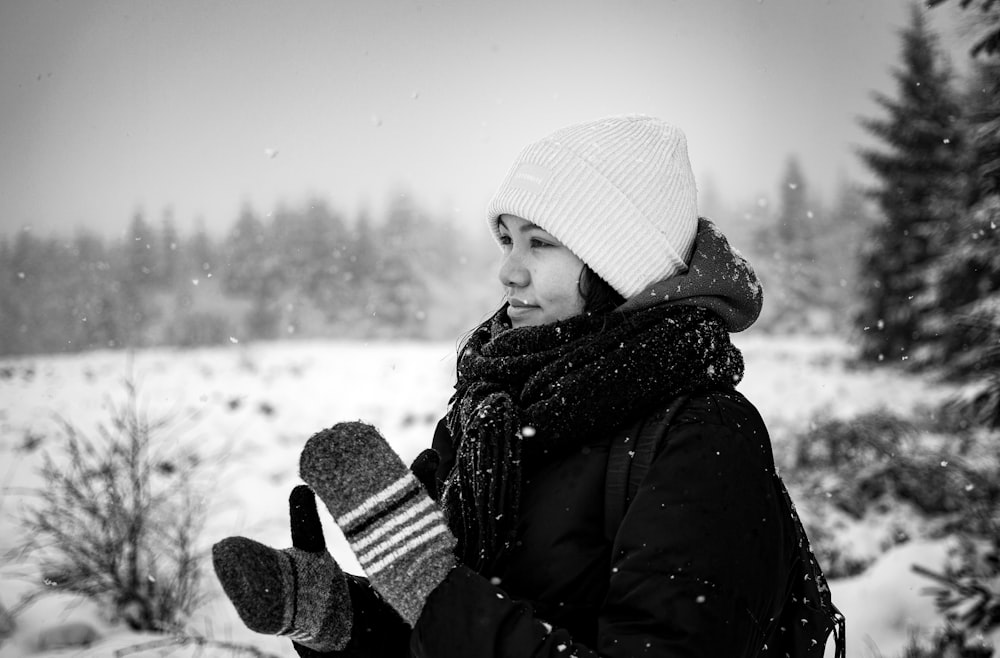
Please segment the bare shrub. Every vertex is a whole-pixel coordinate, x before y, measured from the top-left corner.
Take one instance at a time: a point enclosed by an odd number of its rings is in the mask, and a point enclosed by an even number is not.
[[[100,603],[136,630],[175,631],[204,600],[200,587],[202,572],[197,540],[205,522],[205,502],[197,476],[201,462],[197,455],[178,446],[171,433],[172,419],[151,420],[141,411],[135,384],[126,380],[126,400],[112,407],[110,422],[99,426],[93,439],[68,420],[60,419],[60,436],[51,443],[60,454],[45,453],[40,471],[44,484],[27,505],[22,518],[29,549],[41,566],[45,587],[84,595]]]

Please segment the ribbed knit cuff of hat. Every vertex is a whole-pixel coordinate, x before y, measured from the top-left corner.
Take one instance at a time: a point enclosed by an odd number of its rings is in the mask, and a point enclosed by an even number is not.
[[[213,546],[213,564],[224,590],[247,627],[259,633],[285,636],[316,651],[329,651],[342,649],[349,642],[352,616],[346,580],[329,553],[316,554],[293,548],[276,550],[244,537],[230,537]]]
[[[339,424],[310,438],[303,450],[300,460],[300,475],[326,505],[334,519],[343,532],[372,585],[411,626],[415,624],[431,591],[444,579],[455,564],[453,553],[455,541],[437,504],[430,499],[419,482],[379,433],[372,426],[358,422]]]

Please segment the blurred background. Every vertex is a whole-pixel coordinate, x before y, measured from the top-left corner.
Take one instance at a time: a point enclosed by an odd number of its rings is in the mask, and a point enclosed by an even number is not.
[[[856,283],[854,255],[873,216],[862,191],[877,181],[858,153],[880,143],[861,121],[885,117],[873,94],[891,94],[913,5],[905,1],[805,0],[473,2],[73,2],[4,0],[0,5],[0,242],[0,352],[11,354],[159,344],[193,345],[259,338],[330,336],[454,337],[500,302],[482,209],[520,147],[564,125],[609,114],[640,113],[661,116],[687,131],[704,214],[714,219],[758,267],[771,301],[759,328],[801,331],[845,329]],[[940,56],[959,75],[970,70],[969,47],[977,19],[954,4],[926,13]],[[784,222],[781,240],[809,231],[836,243],[797,253],[776,242],[772,230]],[[789,261],[825,259],[789,280]]]
[[[742,387],[767,420],[776,458],[848,624],[849,656],[992,656],[1000,624],[1000,3],[995,0],[599,0],[115,1],[0,0],[0,464],[0,658],[42,651],[83,623],[81,646],[105,638],[88,656],[145,642],[149,653],[179,642],[193,655],[291,655],[287,643],[246,632],[211,577],[207,547],[226,534],[243,533],[279,546],[288,540],[284,502],[304,437],[335,419],[366,418],[384,430],[401,456],[410,458],[425,446],[451,392],[455,341],[499,306],[502,296],[483,209],[521,147],[569,123],[628,112],[660,116],[685,130],[699,187],[699,205],[755,267],[766,292],[761,320],[734,339],[747,359]],[[148,528],[147,535],[95,537],[89,515],[100,513]],[[144,495],[125,505],[107,493],[131,482]],[[335,558],[353,567],[346,543],[332,539]]]

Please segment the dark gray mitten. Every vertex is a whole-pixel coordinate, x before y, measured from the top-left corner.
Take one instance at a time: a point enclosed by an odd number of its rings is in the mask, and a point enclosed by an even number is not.
[[[411,626],[415,624],[429,594],[446,576],[456,563],[452,553],[455,541],[438,506],[427,494],[421,484],[373,426],[358,422],[338,424],[313,436],[304,447],[300,460],[300,474],[325,504],[343,532],[372,585]]]
[[[285,636],[311,649],[322,652],[341,650],[350,640],[353,615],[345,576],[326,548],[313,492],[307,486],[299,485],[292,490],[289,500],[292,548],[277,550],[243,537],[229,537],[214,545],[212,551],[214,568],[224,590],[247,627],[259,633]]]

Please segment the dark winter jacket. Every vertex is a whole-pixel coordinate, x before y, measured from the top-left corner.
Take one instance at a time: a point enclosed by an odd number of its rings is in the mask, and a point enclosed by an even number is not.
[[[649,656],[666,657],[696,656],[723,657],[758,656],[770,621],[781,610],[794,551],[794,528],[772,476],[774,465],[767,431],[756,409],[735,390],[691,396],[658,440],[658,452],[614,536],[606,537],[604,521],[606,465],[613,437],[595,437],[526,476],[516,543],[487,574],[459,566],[432,593],[412,634],[399,620],[386,624],[387,614],[369,611],[358,616],[350,655],[406,656],[433,657]],[[662,409],[656,409],[619,431],[633,438],[640,432],[663,432]],[[446,474],[454,460],[453,441],[441,424],[432,444],[442,457],[439,478]],[[370,606],[384,605],[359,581],[352,586],[356,606],[367,597]]]

